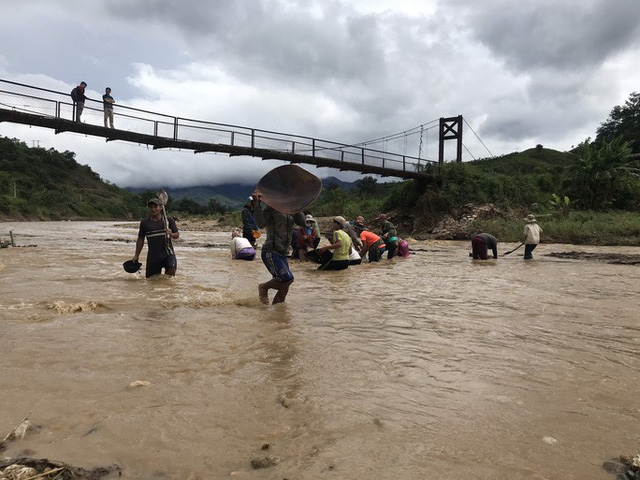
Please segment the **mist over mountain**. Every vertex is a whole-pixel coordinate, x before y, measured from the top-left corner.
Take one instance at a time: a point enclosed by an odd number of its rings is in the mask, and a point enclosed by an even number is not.
[[[164,188],[173,200],[178,200],[182,198],[188,198],[195,201],[200,204],[205,205],[213,198],[232,209],[238,209],[242,207],[255,188],[254,184],[229,183],[214,186],[202,185],[189,187],[173,188]],[[332,186],[336,186],[345,191],[350,191],[357,188],[357,181],[351,182],[346,182],[334,177],[327,177],[322,180],[323,189]],[[148,190],[156,191],[157,186],[147,186],[149,187],[127,188],[127,190],[138,194]]]

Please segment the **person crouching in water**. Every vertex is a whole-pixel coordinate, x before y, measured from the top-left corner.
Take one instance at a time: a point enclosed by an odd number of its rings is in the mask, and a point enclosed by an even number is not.
[[[256,252],[248,239],[242,236],[242,231],[236,228],[232,232],[231,237],[232,237],[230,245],[231,255],[232,259],[252,261],[255,258]]]
[[[332,226],[333,230],[332,242],[330,245],[319,248],[318,252],[321,256],[329,250],[333,250],[333,255],[329,261],[319,266],[317,270],[342,270],[348,268],[350,263],[349,259],[352,243],[350,236],[344,229],[344,225],[347,221],[342,217],[338,216],[334,217]]]
[[[493,258],[496,259],[498,258],[497,246],[497,239],[492,235],[485,233],[479,233],[481,234],[474,235],[471,240],[472,248],[472,255],[473,259],[488,260],[488,249],[491,249],[493,254]]]
[[[305,226],[305,217],[300,211],[292,215],[280,212],[267,205],[262,209],[261,204],[261,193],[256,190],[252,196],[257,202],[254,212],[256,223],[259,228],[266,228],[266,240],[262,246],[261,253],[261,259],[273,278],[267,282],[258,285],[258,289],[260,301],[265,304],[269,303],[268,290],[273,289],[277,290],[272,303],[275,304],[284,302],[290,286],[294,282],[294,277],[289,267],[287,258],[291,251],[291,239],[294,225]]]
[[[378,235],[366,229],[366,228],[361,222],[357,222],[354,226],[355,231],[360,237],[363,246],[359,253],[360,257],[364,258],[365,254],[368,256],[369,262],[378,262],[385,251],[385,243]]]
[[[385,248],[387,252],[387,258],[390,259],[394,257],[396,253],[398,246],[398,239],[396,227],[388,219],[388,215],[384,213],[380,213],[377,219],[382,222],[381,233],[381,237],[385,244]]]

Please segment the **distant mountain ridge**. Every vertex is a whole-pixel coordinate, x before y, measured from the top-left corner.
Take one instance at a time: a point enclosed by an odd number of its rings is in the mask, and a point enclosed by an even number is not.
[[[242,207],[255,188],[255,184],[228,183],[214,186],[203,185],[190,187],[170,188],[165,188],[166,191],[173,200],[178,200],[182,198],[188,198],[202,205],[207,205],[212,198],[213,198],[232,209],[238,209]],[[357,181],[351,182],[345,182],[335,177],[328,177],[322,180],[323,189],[331,185],[335,185],[346,191],[350,191],[357,188]],[[137,188],[127,188],[127,190],[138,194],[150,189],[154,191],[155,187],[139,187]]]

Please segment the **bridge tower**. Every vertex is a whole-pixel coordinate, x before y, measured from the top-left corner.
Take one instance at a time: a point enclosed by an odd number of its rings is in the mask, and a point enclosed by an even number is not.
[[[445,140],[457,140],[457,149],[456,162],[462,162],[462,122],[463,118],[461,114],[455,117],[440,118],[439,127],[439,164],[444,164],[444,144]]]

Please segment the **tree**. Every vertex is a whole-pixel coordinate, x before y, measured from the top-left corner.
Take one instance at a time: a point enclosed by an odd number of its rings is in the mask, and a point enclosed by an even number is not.
[[[607,120],[601,124],[597,131],[595,143],[602,144],[612,141],[619,136],[622,136],[624,141],[630,144],[633,153],[640,153],[640,93],[633,92],[623,106],[615,106],[612,110]]]
[[[580,199],[580,203],[583,209],[606,209],[613,206],[617,195],[628,186],[631,179],[640,177],[640,169],[637,162],[630,157],[631,149],[622,136],[618,136],[615,140],[601,144],[592,144],[589,138],[579,146],[578,160],[570,169],[573,177],[574,197]]]
[[[227,210],[228,209],[226,205],[225,205],[217,199],[212,197],[209,201],[207,207],[207,211],[210,213],[215,213],[224,214]]]
[[[375,195],[379,190],[377,183],[377,179],[370,176],[366,176],[356,182],[358,190],[362,196],[371,195]]]

